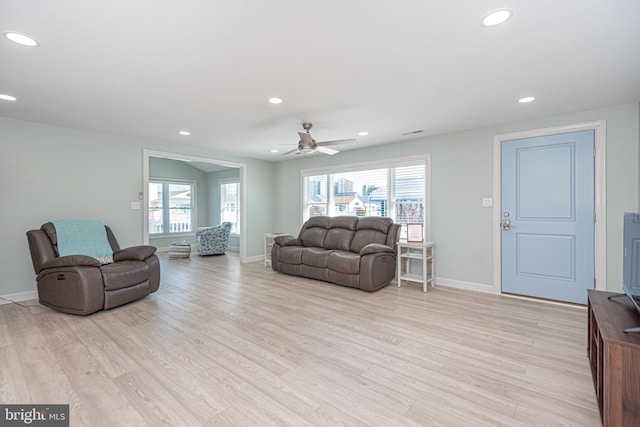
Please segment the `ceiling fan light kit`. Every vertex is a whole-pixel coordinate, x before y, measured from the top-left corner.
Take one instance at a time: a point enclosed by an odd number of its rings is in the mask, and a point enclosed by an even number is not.
[[[301,144],[299,144],[298,149],[301,153],[310,153],[316,150],[315,149],[315,148],[308,146],[304,146]]]
[[[297,148],[284,153],[282,155],[295,154],[309,154],[317,151],[324,154],[331,155],[337,154],[339,150],[328,148],[325,146],[336,145],[344,145],[357,143],[357,139],[347,139],[327,141],[318,142],[314,140],[309,132],[313,125],[309,121],[301,124],[306,132],[298,132],[300,139]]]

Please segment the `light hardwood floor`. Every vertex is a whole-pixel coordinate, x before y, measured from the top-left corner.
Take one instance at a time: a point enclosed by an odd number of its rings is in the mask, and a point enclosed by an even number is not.
[[[556,425],[601,426],[586,351],[586,310],[538,302],[437,287],[424,294],[419,286],[406,285],[399,289],[393,284],[373,294],[325,283],[275,273],[260,262],[240,265],[234,253],[222,256],[170,260],[162,253],[162,284],[157,294],[116,309],[84,317],[61,314],[36,304],[26,309],[12,304],[0,305],[0,401],[5,403],[70,404],[72,426],[195,426],[204,425],[263,426],[267,425],[382,426],[528,426]]]

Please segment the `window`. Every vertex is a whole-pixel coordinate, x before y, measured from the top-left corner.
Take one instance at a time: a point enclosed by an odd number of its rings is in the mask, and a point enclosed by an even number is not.
[[[425,208],[427,204],[427,158],[417,160],[393,160],[382,163],[372,163],[364,165],[354,165],[333,169],[330,173],[313,170],[303,171],[303,220],[307,221],[311,216],[326,215],[330,216],[343,215],[372,216],[389,217],[399,224],[419,223],[425,225],[425,237],[428,237],[428,216]],[[406,227],[402,226],[401,238],[406,238]]]
[[[193,233],[195,220],[195,182],[191,181],[182,181],[158,179],[150,179],[149,184],[149,234],[152,235]]]
[[[240,215],[239,192],[240,184],[238,179],[231,179],[227,180],[220,180],[220,216],[221,222],[230,222],[232,225],[231,234],[239,234],[240,230]]]

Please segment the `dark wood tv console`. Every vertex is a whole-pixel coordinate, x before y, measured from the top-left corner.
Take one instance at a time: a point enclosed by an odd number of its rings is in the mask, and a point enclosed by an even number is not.
[[[640,316],[627,298],[607,299],[615,293],[588,290],[588,354],[601,416],[604,427],[615,426],[640,426],[640,333],[623,333],[625,328],[640,326]]]

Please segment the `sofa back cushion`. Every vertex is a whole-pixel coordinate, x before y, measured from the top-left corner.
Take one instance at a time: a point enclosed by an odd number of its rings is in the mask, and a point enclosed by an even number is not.
[[[393,223],[392,218],[374,217],[364,217],[359,219],[349,250],[356,253],[360,252],[365,245],[372,243],[387,244],[388,233]]]
[[[304,247],[318,247],[322,248],[329,226],[330,218],[325,216],[319,216],[317,217],[311,217],[303,226],[298,237]]]
[[[366,217],[344,216],[331,217],[325,216],[317,216],[309,219],[303,226],[298,237],[301,242],[302,246],[324,248],[324,249],[350,251],[359,254],[363,247],[371,243],[375,243],[387,245],[394,247],[399,225],[394,225],[392,219],[379,217]]]
[[[326,235],[323,245],[324,249],[329,249],[349,251],[350,249],[351,242],[355,233],[358,221],[358,217],[348,216],[339,216],[337,217],[331,217],[329,224],[329,229]]]

